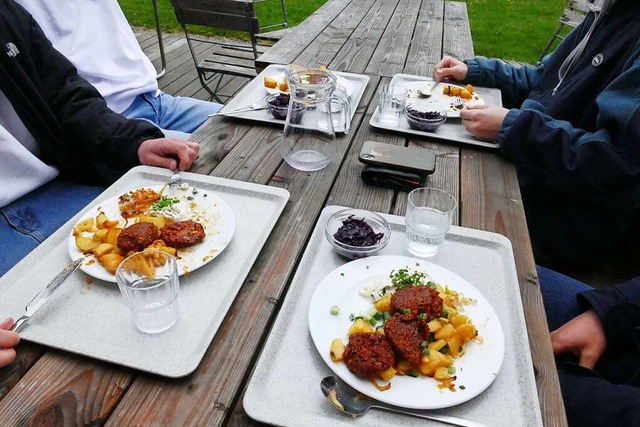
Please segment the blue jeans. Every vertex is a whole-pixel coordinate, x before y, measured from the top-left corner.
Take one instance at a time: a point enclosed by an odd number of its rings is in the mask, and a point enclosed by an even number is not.
[[[6,272],[89,203],[105,190],[104,188],[83,185],[63,180],[58,178],[50,182],[0,209],[0,277]]]
[[[221,104],[209,102],[187,97],[175,97],[161,92],[157,97],[152,93],[145,93],[137,96],[132,103],[122,114],[131,119],[142,119],[150,122],[162,130],[166,137],[173,137],[187,140],[192,132],[205,122],[210,114],[216,113],[222,108]]]
[[[541,266],[537,266],[537,271],[546,313],[550,331],[555,330],[582,312],[577,302],[576,297],[577,294],[592,289],[591,287],[579,281]]]

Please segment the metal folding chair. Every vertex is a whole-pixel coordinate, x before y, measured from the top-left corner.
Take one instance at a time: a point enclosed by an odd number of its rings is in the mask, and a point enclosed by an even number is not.
[[[567,27],[572,29],[578,26],[583,20],[588,11],[587,2],[586,0],[570,0],[559,18],[559,25],[544,49],[541,54],[537,62],[539,63],[555,46],[553,46],[565,38],[563,32]]]

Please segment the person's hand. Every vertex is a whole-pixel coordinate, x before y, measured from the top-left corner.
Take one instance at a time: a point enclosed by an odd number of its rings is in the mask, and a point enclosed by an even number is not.
[[[485,105],[478,105],[474,106],[469,106],[459,112],[463,124],[468,132],[478,139],[484,141],[497,141],[503,121],[509,110],[502,107]]]
[[[159,139],[152,139],[144,141],[140,146],[138,150],[138,156],[141,164],[162,167],[175,171],[178,166],[180,170],[187,170],[198,157],[199,145],[196,143],[175,138],[161,138]]]
[[[10,364],[16,359],[16,353],[13,348],[19,343],[20,339],[18,334],[7,330],[12,326],[14,322],[12,318],[8,318],[0,323],[0,368]]]
[[[601,323],[597,315],[594,310],[590,310],[571,320],[551,333],[551,341],[554,354],[572,353],[579,357],[579,364],[585,368],[593,369],[599,359],[604,352],[607,346],[605,334]]]
[[[434,73],[434,79],[447,82],[454,80],[462,81],[466,78],[468,71],[467,65],[463,62],[452,57],[446,56],[435,66]]]

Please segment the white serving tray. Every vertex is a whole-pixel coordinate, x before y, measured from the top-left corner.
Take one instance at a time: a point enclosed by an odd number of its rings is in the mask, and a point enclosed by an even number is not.
[[[228,113],[237,110],[243,109],[249,107],[255,102],[268,95],[264,83],[264,76],[270,76],[285,72],[285,66],[281,65],[270,65],[250,82],[227,104],[220,110],[219,114],[225,117],[231,117],[253,121],[284,125],[286,121],[275,119],[269,111],[265,109]],[[370,78],[365,75],[334,71],[331,71],[334,75],[342,77],[348,80],[353,84],[354,88],[353,92],[350,96],[351,120],[355,114],[356,110],[365,90]],[[341,120],[334,130],[337,132],[344,132],[345,128],[345,123]]]
[[[200,362],[289,198],[289,193],[284,189],[190,173],[181,173],[184,181],[195,187],[217,195],[229,205],[235,217],[236,229],[230,245],[217,257],[205,266],[180,278],[179,319],[176,325],[166,332],[155,335],[142,334],[135,327],[129,310],[125,305],[115,284],[92,279],[81,271],[74,272],[47,303],[21,330],[21,337],[29,341],[167,377],[182,377],[194,371]],[[73,226],[87,208],[85,208],[0,279],[0,314],[17,318],[23,314],[26,305],[70,260],[67,248],[67,240]],[[165,169],[142,166],[133,169],[110,187],[90,205],[136,188],[164,184],[172,173]]]
[[[256,420],[270,424],[291,426],[360,425],[366,426],[441,425],[440,423],[374,410],[356,421],[338,411],[324,396],[320,387],[320,380],[333,373],[319,355],[310,336],[308,322],[308,309],[311,298],[318,284],[331,271],[348,261],[334,252],[324,235],[324,224],[328,217],[341,207],[331,206],[324,209],[316,225],[277,319],[259,360],[245,395],[243,405],[248,415]],[[503,236],[493,233],[452,226],[438,255],[428,260],[452,271],[468,281],[481,292],[497,312],[503,327],[507,346],[503,363],[499,375],[490,387],[474,399],[454,407],[432,411],[465,418],[494,426],[542,426],[542,421],[511,243]],[[382,214],[391,224],[392,233],[390,243],[378,255],[408,255],[404,250],[404,217]]]
[[[460,118],[456,118],[448,117],[446,122],[439,127],[435,132],[418,131],[410,128],[405,117],[401,117],[400,124],[396,127],[383,124],[379,120],[379,109],[377,106],[370,120],[370,125],[377,128],[420,136],[440,140],[494,149],[499,149],[498,143],[488,142],[478,140],[468,133],[462,124]],[[501,90],[492,88],[475,87],[475,92],[481,95],[486,105],[495,105],[502,106]],[[389,84],[400,85],[406,82],[412,82],[419,81],[432,82],[433,78],[402,74],[395,74]]]

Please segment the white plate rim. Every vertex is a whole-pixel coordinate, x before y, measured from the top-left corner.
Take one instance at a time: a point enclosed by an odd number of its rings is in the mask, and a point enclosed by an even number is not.
[[[218,232],[205,238],[202,242],[188,248],[180,250],[181,258],[177,260],[179,273],[180,276],[190,273],[207,264],[220,255],[231,241],[235,231],[235,218],[229,205],[221,198],[209,190],[198,189],[198,193],[193,196],[199,204],[204,203],[207,211],[212,216],[218,213],[220,225]],[[94,278],[108,282],[116,283],[116,278],[100,265],[94,255],[84,255],[75,244],[75,238],[72,228],[68,240],[68,253],[73,261],[84,256],[88,259],[79,267],[83,272]],[[91,217],[95,218],[100,211],[104,212],[110,220],[117,219],[124,221],[124,219],[120,214],[117,202],[120,194],[95,204],[84,213],[76,223]],[[162,184],[138,187],[121,193],[122,194],[141,188],[148,188],[159,191],[163,188]]]
[[[360,259],[342,265],[323,278],[314,292],[309,307],[309,329],[314,344],[322,359],[337,376],[360,392],[383,402],[402,407],[413,409],[438,409],[454,406],[473,399],[489,387],[497,377],[503,361],[505,349],[504,332],[496,312],[480,292],[467,281],[451,271],[427,261],[404,256],[385,255]],[[351,323],[348,319],[351,310],[343,305],[347,300],[344,295],[350,294],[353,299],[361,298],[363,306],[371,306],[370,300],[358,295],[359,288],[376,277],[389,274],[391,270],[406,267],[425,271],[437,282],[462,292],[468,297],[477,299],[477,304],[466,308],[484,341],[482,344],[471,343],[464,356],[456,360],[456,392],[438,389],[436,380],[429,378],[394,377],[391,381],[392,387],[388,391],[380,392],[368,381],[357,377],[348,370],[343,362],[336,363],[331,360],[329,352],[331,340],[341,337],[346,343],[346,332]],[[340,306],[340,314],[336,316],[330,314],[330,308],[334,305]],[[484,366],[484,370],[479,370],[479,379],[474,378],[473,366]],[[355,275],[360,275],[356,281],[351,281]],[[461,390],[459,385],[464,385],[465,389]],[[483,322],[480,316],[486,316]]]

